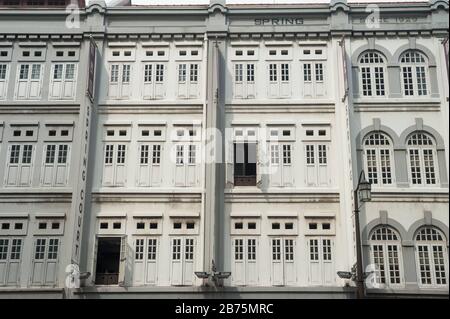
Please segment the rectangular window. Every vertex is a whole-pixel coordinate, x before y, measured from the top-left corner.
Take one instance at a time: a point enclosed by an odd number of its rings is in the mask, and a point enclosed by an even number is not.
[[[164,81],[164,65],[162,64],[157,64],[156,67],[156,76],[155,81],[160,83]]]
[[[110,81],[112,83],[117,83],[119,78],[119,65],[117,64],[113,64],[112,66],[111,64],[111,68]]]
[[[283,147],[283,164],[288,165],[292,164],[291,163],[291,145],[287,144],[284,144]]]
[[[196,162],[196,145],[191,145],[193,144],[189,145],[188,164],[195,164]]]
[[[125,64],[123,65],[122,76],[122,83],[129,83],[130,81],[131,65],[127,64]]]
[[[144,239],[136,239],[135,242],[135,260],[139,261],[144,259]]]
[[[235,249],[234,253],[235,261],[240,261],[244,260],[244,246],[243,239],[235,239],[234,242]]]
[[[426,78],[425,67],[423,66],[418,66],[420,67],[416,67],[416,72],[418,91],[418,95],[421,96],[427,95],[427,89]]]
[[[408,66],[409,67],[404,67],[402,68],[403,78],[404,94],[407,96],[413,96],[414,94],[413,80],[412,67]]]
[[[184,145],[177,145],[176,148],[176,164],[179,165],[183,165],[184,163]]]
[[[152,162],[152,164],[157,165],[159,165],[161,161],[161,145],[153,145]]]
[[[323,82],[324,80],[323,64],[321,63],[316,63],[315,66],[315,72],[316,82]]]
[[[277,82],[278,80],[277,68],[277,64],[270,64],[269,67],[269,81],[272,82]]]
[[[312,77],[311,64],[307,63],[306,62],[303,66],[303,70],[304,80],[306,82],[310,82],[312,81]]]
[[[391,184],[392,182],[391,162],[390,155],[390,151],[387,149],[380,149],[380,160],[382,179],[383,184]]]
[[[424,149],[423,151],[424,171],[425,180],[426,184],[430,185],[432,184],[436,184],[436,176],[435,172],[433,154],[433,150],[429,149]]]
[[[123,164],[125,163],[126,153],[126,145],[122,144],[119,144],[118,146],[117,159],[117,163],[119,164]]]
[[[419,150],[417,149],[411,149],[409,150],[410,164],[411,178],[412,184],[422,184],[422,178],[420,166],[420,161]]]
[[[281,64],[281,81],[287,82],[288,80],[289,82],[289,64]]]
[[[384,72],[384,68],[382,67],[374,67],[375,87],[375,94],[378,96],[384,96],[385,94],[385,87]]]
[[[255,65],[253,64],[247,64],[247,82],[255,82]]]
[[[153,82],[152,81],[152,69],[153,65],[149,64],[146,64],[144,67],[144,82],[149,83]]]
[[[6,76],[7,66],[6,64],[0,64],[0,80],[6,80]]]
[[[363,67],[361,68],[362,84],[362,90],[363,96],[372,96],[372,85],[371,72],[370,67]]]
[[[148,239],[147,255],[147,259],[152,261],[156,260],[157,252],[157,239],[153,239],[155,238],[151,239]]]
[[[257,143],[234,143],[234,181],[236,186],[256,186],[257,162]]]
[[[148,164],[149,160],[149,145],[141,145],[140,156],[140,164]]]
[[[45,163],[48,164],[54,164],[55,160],[56,150],[56,145],[47,145],[46,152],[46,156]]]
[[[107,144],[105,148],[106,148],[105,153],[105,164],[113,164],[113,157],[114,149],[114,145],[110,144]]]
[[[235,82],[243,82],[243,64],[235,64]]]
[[[197,64],[191,64],[190,67],[190,82],[198,82],[198,75],[199,65]]]
[[[185,64],[180,64],[179,67],[179,76],[178,81],[181,82],[186,82],[187,72],[187,65]]]

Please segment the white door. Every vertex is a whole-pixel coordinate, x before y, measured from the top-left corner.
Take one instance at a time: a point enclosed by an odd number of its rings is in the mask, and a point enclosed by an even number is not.
[[[179,144],[175,145],[176,158],[175,169],[175,186],[185,186],[192,187],[198,185],[198,170],[197,157],[199,153],[199,144],[195,143],[191,143],[187,144]]]
[[[318,285],[322,286],[331,285],[335,283],[334,259],[334,242],[331,238],[323,237],[308,238],[309,269],[309,280],[311,285]]]
[[[135,238],[135,253],[134,264],[133,279],[134,285],[155,285],[157,281],[157,268],[158,240],[155,238],[142,237],[144,238]]]
[[[171,243],[171,250],[172,254],[171,263],[171,285],[192,285],[193,283],[194,270],[195,252],[195,239],[191,237],[182,237],[178,238],[172,238]]]
[[[274,286],[295,285],[297,280],[296,276],[295,255],[295,240],[290,238],[271,238],[272,266],[272,283]]]
[[[21,238],[0,238],[0,286],[14,286],[18,284],[20,275],[21,257],[22,253],[23,241]]]
[[[233,257],[234,255],[233,263],[232,280],[235,285],[257,285],[259,280],[258,267],[258,261],[257,257],[258,251],[258,242],[256,238],[250,238],[234,238],[232,243],[233,249]]]
[[[58,261],[60,246],[60,238],[40,237],[35,239],[34,248],[34,252],[32,264],[31,283],[32,285],[45,286],[55,286],[57,282]]]

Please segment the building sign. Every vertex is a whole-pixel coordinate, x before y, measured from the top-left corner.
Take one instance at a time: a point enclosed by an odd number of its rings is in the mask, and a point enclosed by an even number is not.
[[[83,218],[86,208],[86,203],[87,199],[86,194],[86,189],[88,165],[88,159],[90,136],[90,130],[92,109],[94,96],[94,88],[96,68],[96,45],[91,37],[89,51],[89,66],[87,94],[89,99],[86,99],[85,107],[80,110],[80,145],[79,172],[72,202],[72,213],[75,218],[72,246],[71,262],[78,265],[80,260],[81,240],[82,234]]]
[[[274,26],[278,25],[282,26],[297,25],[303,25],[305,19],[296,17],[291,17],[293,18],[267,18],[255,19],[255,25],[259,26],[263,26],[267,25]]]
[[[89,99],[90,97],[91,102],[93,102],[94,96],[95,73],[96,57],[96,45],[93,39],[91,37],[90,41],[89,54],[89,60],[88,79],[88,83],[87,92]]]

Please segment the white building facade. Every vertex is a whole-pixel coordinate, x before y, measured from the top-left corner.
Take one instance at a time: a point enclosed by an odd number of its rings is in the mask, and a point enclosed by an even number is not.
[[[353,194],[361,170],[372,185],[372,200],[361,206],[361,232],[364,269],[370,274],[366,284],[367,296],[448,296],[448,48],[448,1],[437,0],[414,4],[381,4],[370,14],[364,5],[335,1],[325,4],[263,6],[227,5],[221,0],[204,6],[130,6],[106,7],[104,2],[82,3],[69,24],[64,1],[32,3],[4,0],[0,8],[0,297],[26,296],[87,298],[138,297],[244,298],[325,297],[353,298],[354,282],[339,278],[337,271],[351,271],[356,261]],[[231,272],[218,289],[213,282],[196,277],[195,273],[215,271]],[[71,288],[67,281],[70,264],[84,273],[80,288]],[[89,81],[93,80],[93,98],[86,93]]]

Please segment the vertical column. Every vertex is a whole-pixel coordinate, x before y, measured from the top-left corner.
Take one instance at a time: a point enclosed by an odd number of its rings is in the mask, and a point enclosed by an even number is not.
[[[207,67],[207,100],[205,114],[206,143],[209,145],[205,148],[208,153],[205,158],[205,187],[203,200],[204,210],[204,271],[211,271],[213,259],[218,270],[222,272],[224,265],[223,259],[224,235],[224,197],[225,179],[224,146],[225,130],[224,126],[225,118],[225,79],[226,43],[227,29],[225,15],[224,1],[213,1],[209,9],[210,14],[207,23],[208,50]]]

